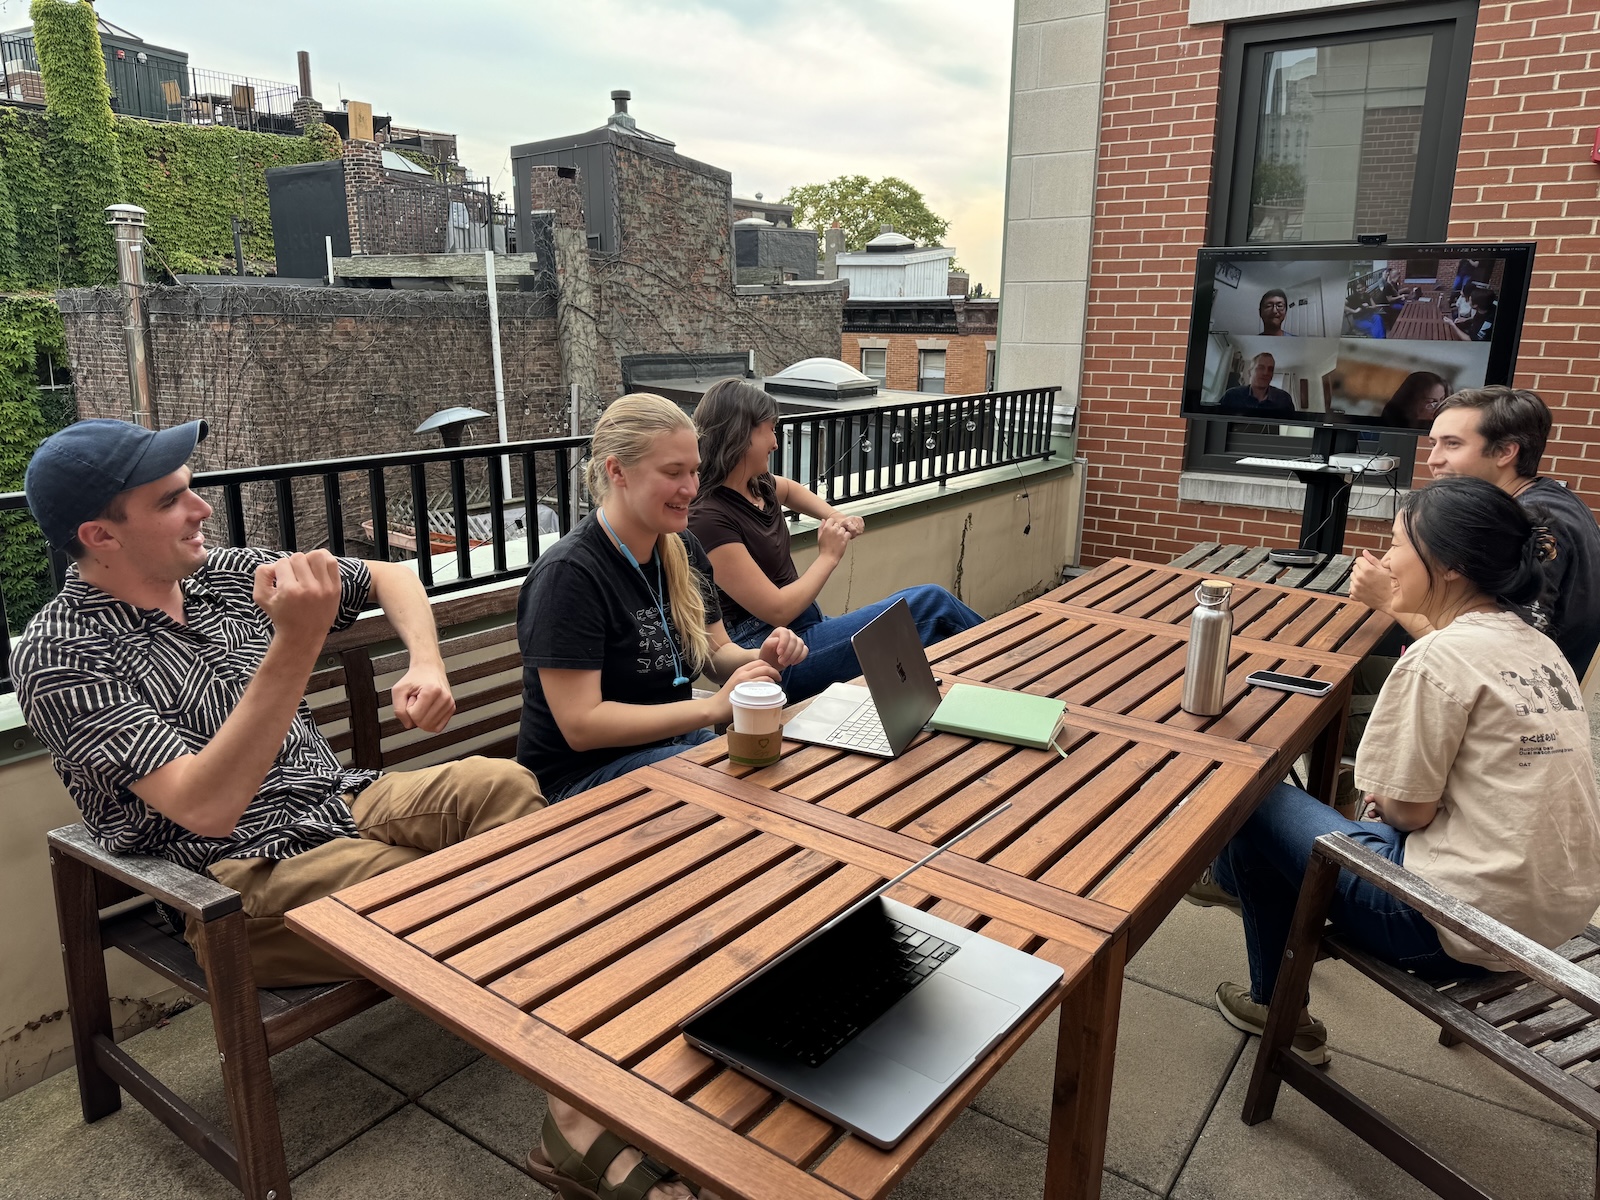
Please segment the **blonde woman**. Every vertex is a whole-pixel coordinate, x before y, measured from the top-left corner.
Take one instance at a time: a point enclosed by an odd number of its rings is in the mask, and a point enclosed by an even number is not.
[[[724,630],[710,560],[687,526],[690,504],[697,492],[700,461],[694,424],[677,406],[657,395],[633,394],[614,401],[595,427],[585,481],[597,508],[534,563],[519,598],[518,635],[524,662],[524,700],[517,759],[535,773],[548,800],[554,802],[710,739],[709,726],[731,721],[731,689],[744,680],[779,680],[781,671],[806,657],[806,645],[787,628],[776,628],[753,650],[732,643]],[[713,696],[696,699],[690,684],[703,673],[722,685]]]

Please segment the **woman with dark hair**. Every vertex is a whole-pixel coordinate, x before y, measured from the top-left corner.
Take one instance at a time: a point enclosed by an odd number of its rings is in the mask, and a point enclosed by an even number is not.
[[[1408,375],[1383,408],[1380,419],[1384,425],[1413,429],[1425,429],[1430,425],[1439,405],[1450,392],[1445,380],[1435,372],[1417,371]]]
[[[806,698],[861,673],[849,637],[899,598],[905,598],[925,646],[981,623],[982,618],[945,590],[932,584],[913,587],[839,617],[825,618],[815,600],[841,560],[850,541],[864,532],[862,518],[843,514],[797,482],[769,472],[770,457],[776,446],[777,406],[768,393],[739,379],[726,379],[709,387],[695,411],[702,465],[700,492],[690,512],[689,526],[709,555],[729,636],[741,647],[759,647],[774,628],[791,628],[809,647],[807,658],[783,671],[783,685],[790,701]],[[818,519],[818,556],[802,575],[795,569],[784,507]]]
[[[1379,820],[1353,821],[1295,787],[1280,784],[1237,833],[1190,896],[1197,904],[1237,906],[1244,923],[1251,984],[1222,983],[1215,998],[1225,1020],[1247,1033],[1262,1033],[1312,844],[1322,834],[1338,831],[1545,946],[1555,947],[1581,930],[1600,904],[1600,822],[1589,728],[1578,683],[1557,646],[1506,608],[1536,599],[1553,541],[1506,492],[1476,477],[1447,478],[1403,497],[1385,562],[1406,605],[1428,614],[1435,630],[1414,642],[1384,685],[1356,757],[1355,782]],[[1342,932],[1377,956],[1430,979],[1504,969],[1470,943],[1437,927],[1403,902],[1344,871],[1337,886],[1329,915]],[[1328,1061],[1327,1029],[1302,1008],[1293,1044],[1314,1065]]]

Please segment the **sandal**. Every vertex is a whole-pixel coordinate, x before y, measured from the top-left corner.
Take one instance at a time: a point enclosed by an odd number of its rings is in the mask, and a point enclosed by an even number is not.
[[[629,1148],[628,1143],[610,1131],[602,1131],[585,1154],[579,1155],[569,1144],[552,1117],[547,1114],[542,1127],[540,1141],[528,1154],[527,1169],[539,1182],[566,1200],[641,1200],[658,1184],[679,1178],[676,1172],[646,1155],[631,1170],[621,1183],[613,1186],[604,1181],[605,1172],[617,1155]]]

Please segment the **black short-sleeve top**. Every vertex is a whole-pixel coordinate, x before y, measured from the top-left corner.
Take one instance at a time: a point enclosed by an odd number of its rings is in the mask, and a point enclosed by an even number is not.
[[[658,580],[658,554],[638,568],[630,563],[592,514],[536,560],[519,594],[518,637],[524,665],[523,707],[517,749],[518,760],[535,773],[544,791],[556,790],[642,747],[607,747],[577,752],[564,739],[543,692],[538,668],[599,670],[603,700],[634,704],[657,704],[692,699],[692,683],[674,684],[680,663],[691,680],[695,674],[674,622],[670,602]],[[721,620],[709,558],[692,532],[681,533],[691,566],[699,575],[708,626]]]
[[[798,580],[798,574],[791,555],[789,530],[776,494],[774,477],[764,473],[754,481],[764,507],[758,507],[750,496],[723,485],[709,489],[697,498],[691,510],[690,529],[708,552],[726,544],[737,543],[744,545],[759,569],[775,586],[781,588]],[[732,629],[752,615],[719,587],[718,598],[726,621]]]

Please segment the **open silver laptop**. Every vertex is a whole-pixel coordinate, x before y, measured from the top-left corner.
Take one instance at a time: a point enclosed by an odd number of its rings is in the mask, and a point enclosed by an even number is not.
[[[681,1027],[688,1042],[885,1149],[891,1148],[1063,979],[1062,968],[888,898],[883,893],[951,844],[1010,806],[1007,802],[790,949],[740,985],[692,1015]]]
[[[900,599],[855,633],[851,640],[867,686],[836,683],[817,696],[802,713],[784,725],[784,739],[837,747],[890,759],[903,752],[939,706],[941,698],[914,621],[904,600]]]

